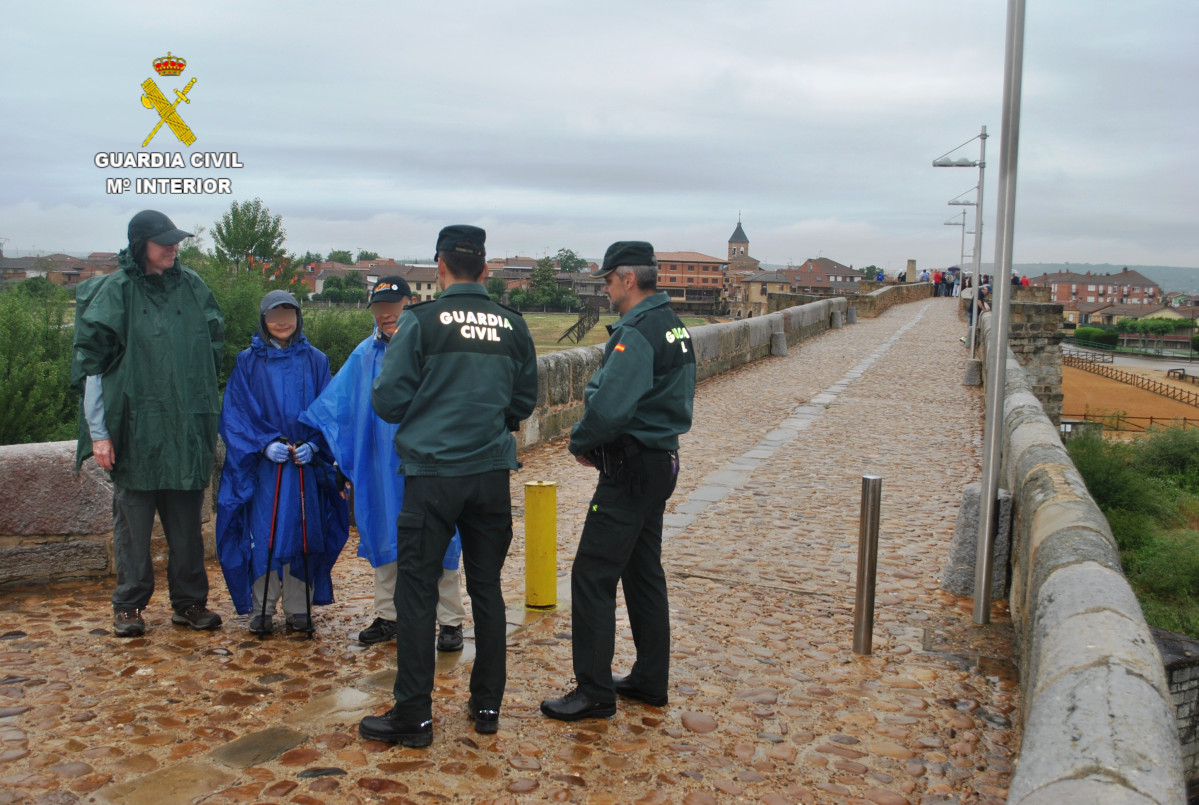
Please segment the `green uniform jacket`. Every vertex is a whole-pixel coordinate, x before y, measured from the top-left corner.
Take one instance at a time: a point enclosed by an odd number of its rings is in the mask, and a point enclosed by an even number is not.
[[[377,414],[386,422],[401,423],[394,439],[403,474],[410,476],[463,476],[495,470],[517,469],[515,440],[505,422],[515,423],[532,415],[538,394],[536,352],[527,326],[520,315],[491,301],[483,285],[476,283],[454,283],[436,299],[408,307],[402,317],[386,351],[379,374],[372,386],[372,404]]]
[[[670,307],[668,294],[659,291],[641,301],[611,327],[602,365],[585,387],[585,414],[572,430],[569,449],[572,454],[582,455],[597,447],[610,443],[622,434],[632,435],[650,449],[674,450],[678,448],[678,436],[691,428],[696,377],[695,356],[690,334]]]
[[[211,477],[220,408],[217,379],[224,343],[224,319],[216,300],[199,275],[177,262],[160,275],[146,274],[126,249],[119,254],[119,272],[86,280],[77,287],[72,383],[81,393],[87,376],[101,374],[106,425],[115,446],[114,482],[132,490],[196,490],[206,488]],[[77,465],[92,454],[90,434],[81,415]]]

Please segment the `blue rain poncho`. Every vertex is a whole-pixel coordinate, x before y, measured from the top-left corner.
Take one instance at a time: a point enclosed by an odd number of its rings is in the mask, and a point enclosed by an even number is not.
[[[394,438],[399,425],[385,422],[375,414],[371,401],[372,382],[379,373],[387,343],[372,333],[355,348],[337,374],[312,405],[300,416],[301,422],[320,429],[340,468],[353,486],[354,519],[359,535],[358,554],[376,568],[398,560],[396,521],[401,508],[404,489],[404,476],[399,473],[400,461],[395,449]],[[444,569],[457,569],[461,552],[460,538],[456,531],[443,561]]]
[[[275,540],[270,569],[277,574],[289,563],[292,576],[305,581],[299,488],[301,470],[304,474],[308,565],[312,581],[312,604],[323,605],[333,603],[331,571],[348,537],[348,509],[338,490],[332,456],[319,431],[298,421],[301,413],[331,381],[327,357],[298,333],[287,348],[268,347],[256,332],[249,348],[241,352],[227,384],[219,429],[227,449],[219,488],[216,530],[219,560],[238,614],[247,614],[262,603],[253,601],[251,584],[266,572],[277,476],[280,480]],[[301,468],[291,461],[279,465],[266,458],[262,450],[280,438],[295,444],[310,442],[319,449],[312,462]]]

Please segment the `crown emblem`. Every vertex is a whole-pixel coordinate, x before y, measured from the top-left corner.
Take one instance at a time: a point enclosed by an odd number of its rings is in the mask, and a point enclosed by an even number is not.
[[[161,76],[176,76],[182,73],[186,66],[186,60],[180,57],[173,57],[169,51],[166,56],[158,58],[153,61],[153,67]]]

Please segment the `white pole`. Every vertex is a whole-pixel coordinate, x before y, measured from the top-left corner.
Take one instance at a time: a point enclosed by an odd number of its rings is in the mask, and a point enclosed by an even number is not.
[[[1021,99],[1025,0],[1009,0],[999,175],[999,193],[995,263],[999,273],[993,286],[994,303],[988,358],[991,371],[987,374],[983,464],[978,531],[973,616],[975,624],[986,624],[990,621],[991,586],[999,475],[1002,443],[1000,437],[1003,422],[1010,298]]]

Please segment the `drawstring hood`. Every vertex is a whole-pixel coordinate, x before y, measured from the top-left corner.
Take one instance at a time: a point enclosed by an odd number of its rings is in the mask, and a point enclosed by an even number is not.
[[[272,290],[265,295],[260,304],[260,316],[258,334],[263,344],[269,345],[274,344],[282,348],[296,342],[303,333],[303,317],[298,302],[291,293],[283,290]],[[266,311],[283,306],[288,306],[296,309],[296,328],[286,344],[280,344],[273,337],[267,328],[265,317]]]

